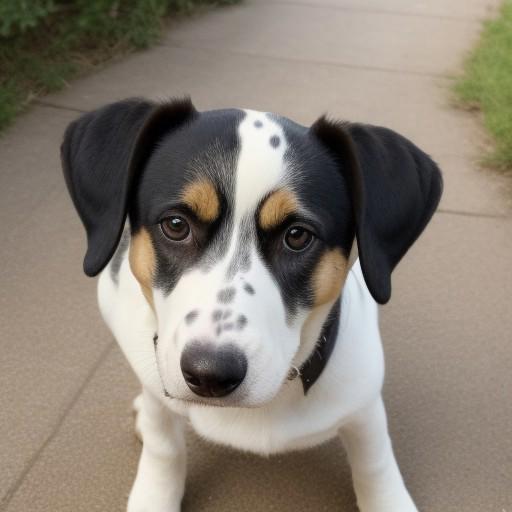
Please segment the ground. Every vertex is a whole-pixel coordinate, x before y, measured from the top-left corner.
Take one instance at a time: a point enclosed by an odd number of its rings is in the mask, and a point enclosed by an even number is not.
[[[140,446],[134,435],[130,405],[139,388],[114,341],[102,323],[95,302],[95,281],[84,277],[81,269],[85,239],[62,180],[58,150],[64,128],[78,113],[126,96],[143,95],[155,98],[190,94],[199,109],[238,106],[277,112],[309,124],[325,111],[336,117],[385,125],[401,132],[434,157],[445,173],[445,192],[440,208],[425,232],[394,273],[392,299],[381,314],[387,369],[385,392],[393,443],[405,480],[421,512],[511,512],[512,504],[511,390],[512,386],[511,305],[512,216],[504,178],[483,172],[476,166],[485,137],[473,114],[450,108],[450,76],[457,73],[467,52],[478,39],[482,19],[494,14],[498,0],[467,0],[416,2],[405,0],[253,0],[172,26],[163,43],[151,50],[125,58],[97,74],[74,83],[65,91],[46,98],[22,117],[0,139],[1,286],[0,435],[0,512],[123,511],[135,472]],[[189,473],[183,511],[356,511],[349,471],[339,440],[307,452],[263,459],[207,445],[191,435]]]

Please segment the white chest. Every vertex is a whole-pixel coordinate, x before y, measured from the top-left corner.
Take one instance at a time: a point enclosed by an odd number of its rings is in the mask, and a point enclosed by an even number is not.
[[[308,401],[300,397],[301,385],[298,381],[292,388],[284,390],[283,396],[270,406],[256,409],[239,409],[209,408],[198,406],[189,408],[187,415],[194,430],[202,437],[215,443],[231,446],[236,449],[267,455],[275,453],[306,448],[322,443],[336,435],[343,415],[329,415],[321,412],[312,407],[299,403]]]

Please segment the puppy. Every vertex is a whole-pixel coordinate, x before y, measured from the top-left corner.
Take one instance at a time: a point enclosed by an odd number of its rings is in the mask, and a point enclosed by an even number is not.
[[[376,303],[385,304],[391,296],[391,272],[428,223],[441,197],[442,177],[435,163],[407,139],[385,128],[319,119],[309,129],[278,115],[247,110],[230,109],[198,112],[188,98],[159,104],[141,99],[128,99],[84,115],[68,127],[61,150],[65,181],[88,236],[84,267],[87,276],[99,275],[98,294],[100,310],[142,385],[142,393],[135,401],[137,429],[144,441],[137,474],[128,502],[128,512],[178,512],[183,495],[186,470],[184,430],[186,421],[204,438],[262,455],[310,447],[340,434],[348,455],[359,509],[363,512],[412,512],[417,509],[406,489],[392,451],[381,393],[384,369]],[[349,269],[348,256],[355,239],[360,257]]]

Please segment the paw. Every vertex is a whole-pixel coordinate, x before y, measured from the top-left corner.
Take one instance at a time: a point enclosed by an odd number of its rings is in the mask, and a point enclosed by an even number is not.
[[[127,512],[180,512],[180,505],[181,499],[174,496],[172,492],[169,492],[169,486],[160,486],[141,481],[140,479],[137,479],[130,495],[127,508]]]
[[[406,490],[405,493],[395,494],[388,494],[384,495],[378,494],[367,494],[361,493],[357,500],[359,512],[419,512]]]
[[[361,512],[418,512],[418,511],[404,483],[396,464],[390,464],[382,471],[374,472],[374,475],[368,473],[362,477],[353,476],[354,489],[356,494],[358,507]]]

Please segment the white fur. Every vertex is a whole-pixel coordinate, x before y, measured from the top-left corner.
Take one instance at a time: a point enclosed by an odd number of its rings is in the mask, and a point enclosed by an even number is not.
[[[284,155],[286,150],[286,140],[281,126],[273,121],[263,113],[250,110],[245,110],[246,116],[240,124],[238,131],[241,140],[240,153],[238,159],[236,189],[235,220],[239,220],[242,215],[255,209],[259,200],[267,193],[277,187],[284,175],[285,171],[283,164]],[[280,143],[277,148],[270,148],[270,138],[275,135],[279,137]],[[263,122],[263,126],[258,128],[253,124],[257,121]]]
[[[149,307],[131,270],[126,254],[120,268],[117,285],[112,281],[109,266],[100,276],[98,291],[100,310],[142,384],[143,394],[136,402],[138,413],[136,427],[144,442],[136,479],[128,503],[128,512],[179,512],[186,472],[184,433],[184,417],[203,438],[262,455],[313,446],[341,433],[349,457],[359,507],[362,512],[412,512],[416,509],[404,485],[392,451],[381,394],[384,365],[378,322],[377,306],[366,287],[358,260],[349,272],[342,293],[339,334],[332,356],[320,377],[305,397],[300,379],[287,381],[286,376],[291,365],[300,366],[312,352],[332,303],[307,311],[300,311],[289,321],[277,285],[255,248],[251,246],[251,265],[248,272],[239,272],[229,280],[225,274],[235,253],[242,220],[252,217],[259,200],[285,180],[284,155],[287,143],[282,129],[265,114],[249,111],[239,128],[241,148],[237,164],[234,230],[225,257],[206,273],[198,268],[185,272],[169,295],[154,289],[154,311]],[[229,333],[215,338],[212,312],[219,308],[217,293],[228,285],[237,289],[234,302],[229,305],[233,315],[244,314],[248,319],[247,327],[236,336],[236,342],[248,359],[248,373],[240,387],[225,398],[200,400],[187,387],[180,370],[180,357],[189,340],[206,338],[220,345],[228,340]],[[199,309],[199,317],[189,326],[184,320],[185,314],[194,309]],[[253,297],[243,293],[244,282],[250,283],[257,292]],[[272,148],[268,140],[274,135],[280,136],[280,146]],[[157,331],[159,336],[156,358],[152,337]],[[254,127],[255,120],[263,121],[263,128]],[[170,396],[164,396],[164,385]]]

